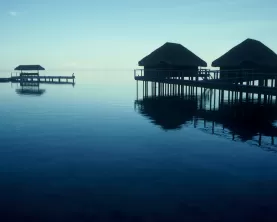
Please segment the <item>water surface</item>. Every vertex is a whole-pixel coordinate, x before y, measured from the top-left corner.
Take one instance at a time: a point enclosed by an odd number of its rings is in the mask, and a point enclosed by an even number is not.
[[[46,90],[40,95],[20,95],[16,90],[21,88],[19,84],[1,83],[0,167],[0,214],[4,221],[163,221],[276,221],[277,175],[277,158],[271,134],[267,134],[260,126],[246,138],[239,137],[249,128],[242,125],[227,125],[217,115],[199,114],[199,98],[160,98],[158,102],[145,99],[141,90],[137,93],[132,71],[106,71],[76,72],[76,85],[60,85],[40,84],[40,89]],[[204,108],[209,110],[209,101]],[[263,143],[259,145],[259,134]],[[55,75],[69,74],[56,72]]]

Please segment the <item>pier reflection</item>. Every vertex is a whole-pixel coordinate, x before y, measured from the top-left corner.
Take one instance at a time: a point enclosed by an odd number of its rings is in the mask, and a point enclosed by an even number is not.
[[[15,83],[16,87],[17,87],[15,91],[18,95],[41,96],[46,92],[46,90],[41,88],[41,84],[45,84],[64,85],[72,85],[73,89],[75,85],[75,82],[56,82],[58,81],[48,82],[35,81],[27,80],[29,81],[24,81],[12,82],[12,88]]]
[[[159,85],[156,87],[151,86],[149,90],[148,85],[144,84],[141,94],[141,98],[138,94],[135,102],[135,108],[137,112],[146,117],[154,124],[160,127],[164,130],[178,130],[184,127],[196,128],[204,132],[236,141],[245,142],[262,147],[262,148],[276,152],[277,148],[275,142],[277,135],[277,112],[276,97],[265,95],[257,95],[253,94],[211,89],[200,88],[185,86],[163,86]],[[169,90],[163,90],[168,87]]]
[[[17,94],[22,95],[23,95],[40,96],[44,94],[46,90],[40,88],[40,83],[38,82],[20,82],[20,87],[15,90]]]

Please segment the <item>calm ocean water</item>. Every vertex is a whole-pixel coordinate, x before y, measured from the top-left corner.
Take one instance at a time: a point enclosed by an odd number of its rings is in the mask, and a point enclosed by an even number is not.
[[[233,126],[230,121],[223,126],[218,119],[215,123],[210,119],[194,115],[195,111],[192,107],[196,100],[191,98],[186,102],[173,98],[162,98],[158,101],[143,99],[141,90],[137,93],[132,71],[104,71],[76,72],[76,86],[41,84],[39,89],[46,90],[40,95],[22,95],[17,92],[21,85],[8,83],[0,83],[1,118],[0,135],[0,221],[66,221],[178,221],[277,221],[277,149],[272,142],[274,138],[267,135],[264,125],[250,132],[240,133],[245,131],[245,123]],[[70,74],[57,72],[49,74],[57,75]],[[259,118],[249,120],[253,125]],[[274,126],[275,118],[269,119]],[[262,135],[262,145],[258,140]],[[207,106],[212,103],[218,108],[213,100]],[[270,114],[275,114],[273,109]]]

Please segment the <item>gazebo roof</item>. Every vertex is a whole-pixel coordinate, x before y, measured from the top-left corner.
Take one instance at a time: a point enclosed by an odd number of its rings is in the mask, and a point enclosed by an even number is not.
[[[18,66],[13,70],[26,71],[42,70],[45,70],[42,66],[38,65],[20,65]]]
[[[189,50],[180,44],[167,42],[162,46],[157,49],[147,56],[145,57],[140,61],[138,62],[139,66],[157,66],[163,64],[163,65],[178,66],[199,66],[206,67],[207,63],[200,58]]]
[[[242,42],[214,61],[212,62],[212,66],[215,67],[238,67],[243,65],[244,64],[251,64],[264,67],[277,67],[277,54],[265,45],[259,41],[252,39],[246,39],[246,40]]]

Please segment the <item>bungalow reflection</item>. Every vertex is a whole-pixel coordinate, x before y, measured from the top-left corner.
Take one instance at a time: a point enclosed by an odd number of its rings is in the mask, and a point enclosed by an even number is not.
[[[149,118],[154,124],[158,125],[165,130],[180,129],[184,123],[192,119],[197,110],[197,100],[190,98],[191,99],[174,96],[160,96],[158,97],[147,97],[141,100],[137,100],[135,103],[137,108],[141,114]]]
[[[277,111],[276,100],[269,96],[258,97],[247,93],[241,94],[234,92],[184,86],[184,89],[179,91],[172,90],[167,94],[156,89],[148,91],[148,87],[143,87],[142,99],[137,94],[137,100],[135,100],[135,110],[140,114],[146,117],[154,124],[165,130],[179,130],[183,127],[191,127],[196,128],[208,133],[236,141],[245,142],[272,150],[277,151],[277,147],[275,144],[275,139],[277,136]]]

